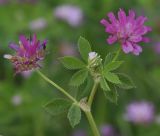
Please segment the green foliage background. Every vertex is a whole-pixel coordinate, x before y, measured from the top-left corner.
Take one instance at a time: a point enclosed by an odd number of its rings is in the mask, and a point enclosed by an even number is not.
[[[93,50],[97,51],[103,59],[108,52],[116,50],[119,45],[108,46],[105,39],[108,35],[104,32],[104,28],[99,23],[101,19],[105,17],[107,12],[112,11],[117,12],[121,8],[126,10],[130,9],[134,9],[138,15],[143,14],[148,17],[148,23],[154,30],[149,34],[152,39],[151,43],[143,45],[143,53],[139,56],[121,54],[120,58],[125,61],[120,70],[121,71],[131,76],[137,87],[137,88],[128,91],[118,90],[119,96],[118,105],[113,104],[106,100],[103,94],[99,89],[93,105],[93,113],[96,121],[99,127],[104,124],[112,124],[122,136],[158,136],[160,132],[160,124],[154,123],[148,126],[142,126],[134,125],[125,121],[123,117],[126,105],[130,102],[138,100],[146,100],[154,103],[156,110],[156,115],[158,115],[160,111],[159,105],[160,101],[160,54],[156,54],[153,49],[154,43],[159,40],[160,34],[160,21],[159,10],[160,1],[156,0],[39,0],[34,4],[30,2],[18,2],[14,0],[9,3],[4,5],[0,5],[0,134],[7,136],[69,136],[78,129],[84,129],[90,135],[90,129],[86,120],[83,114],[81,123],[73,130],[69,124],[65,114],[58,116],[51,116],[45,112],[43,105],[45,104],[53,98],[65,97],[54,88],[49,85],[35,73],[33,72],[31,76],[25,79],[22,75],[15,76],[11,64],[6,60],[2,58],[4,54],[13,52],[8,47],[9,42],[18,42],[18,35],[22,33],[29,36],[31,34],[35,32],[37,33],[39,39],[48,39],[48,43],[47,47],[48,53],[44,61],[42,71],[50,78],[60,85],[69,90],[72,95],[77,96],[82,91],[75,87],[68,86],[68,82],[73,72],[67,70],[59,63],[57,58],[63,56],[60,52],[60,47],[61,43],[65,42],[74,44],[74,47],[77,51],[77,41],[80,35],[89,40],[92,45]],[[72,4],[80,7],[83,11],[85,17],[82,25],[78,27],[74,28],[62,21],[57,20],[53,15],[53,9],[62,4]],[[31,21],[42,17],[47,20],[47,27],[41,31],[31,31],[28,26]],[[22,102],[19,106],[14,106],[11,101],[13,97],[18,94],[22,97]]]

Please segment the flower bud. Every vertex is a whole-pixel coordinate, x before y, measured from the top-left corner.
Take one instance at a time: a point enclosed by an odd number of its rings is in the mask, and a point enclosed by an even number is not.
[[[97,53],[95,52],[90,52],[89,55],[89,60],[92,60],[97,57]]]
[[[98,66],[100,66],[102,59],[100,58],[100,54],[99,56],[96,52],[90,52],[88,56],[88,63],[90,68],[94,68]]]

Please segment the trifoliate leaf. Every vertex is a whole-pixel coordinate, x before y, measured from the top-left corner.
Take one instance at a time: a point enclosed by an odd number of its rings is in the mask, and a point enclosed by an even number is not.
[[[111,90],[112,91],[103,91],[105,95],[106,98],[111,102],[117,104],[118,98],[118,94],[117,90],[115,86],[113,86]]]
[[[120,67],[120,65],[124,62],[122,61],[113,61],[104,66],[104,72],[107,72],[115,70]]]
[[[81,70],[80,70],[73,75],[70,81],[70,85],[74,86],[78,86],[82,84],[82,82],[83,84],[86,79],[88,75],[88,70],[87,69],[83,69]]]
[[[62,113],[67,111],[68,109],[71,104],[68,100],[64,99],[55,99],[51,101],[44,105],[44,107],[45,111],[54,116]]]
[[[108,91],[110,91],[110,88],[104,77],[101,77],[100,82],[100,86],[103,90]]]
[[[81,56],[87,63],[88,59],[89,52],[91,52],[91,47],[89,42],[87,41],[89,40],[84,39],[86,38],[80,37],[78,41],[78,45],[79,51],[81,55]]]
[[[85,67],[85,65],[82,61],[77,58],[70,56],[64,56],[66,57],[59,58],[61,63],[65,66],[63,67],[66,67],[68,69],[80,69],[84,67]]]
[[[81,110],[77,105],[73,104],[72,105],[70,108],[67,116],[69,120],[72,127],[76,126],[78,123],[79,125],[79,123],[81,119]]]
[[[131,89],[136,87],[134,83],[131,78],[127,75],[123,73],[117,73],[117,75],[118,75],[121,82],[121,84],[116,85],[120,88],[125,89],[128,90],[126,89]]]
[[[121,84],[121,80],[120,82],[119,78],[115,73],[107,72],[108,73],[104,73],[105,78],[112,83],[117,84]]]

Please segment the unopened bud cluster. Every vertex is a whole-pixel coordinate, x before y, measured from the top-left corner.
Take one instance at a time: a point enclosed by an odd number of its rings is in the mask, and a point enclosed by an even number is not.
[[[103,60],[99,57],[101,56],[99,55],[95,52],[90,52],[88,58],[88,64],[90,68],[94,68],[100,65],[102,61]]]
[[[100,58],[100,54],[99,56],[96,52],[90,52],[88,56],[88,67],[90,70],[92,76],[94,77],[95,81],[99,81],[101,73],[102,61],[101,56]]]

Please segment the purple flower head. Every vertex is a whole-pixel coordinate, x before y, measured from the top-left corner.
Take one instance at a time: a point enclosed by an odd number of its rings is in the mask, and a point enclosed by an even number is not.
[[[140,16],[137,18],[135,18],[135,13],[133,10],[129,10],[129,14],[128,17],[124,11],[125,10],[120,9],[118,13],[118,17],[117,19],[113,13],[113,12],[108,13],[109,22],[105,19],[100,20],[101,24],[105,26],[105,30],[108,34],[109,32],[109,37],[107,40],[108,44],[112,44],[118,41],[121,43],[122,49],[125,53],[132,53],[135,55],[139,55],[142,51],[142,47],[137,43],[142,42],[147,42],[150,40],[142,35],[144,35],[150,31],[151,31],[151,28],[147,26],[144,26],[144,22],[148,19],[146,17]]]
[[[154,117],[155,113],[153,104],[149,102],[141,101],[143,102],[134,102],[128,105],[126,109],[125,118],[127,120],[136,124],[147,124],[151,123],[154,119]]]
[[[114,128],[110,125],[103,125],[101,128],[101,132],[102,136],[117,136],[117,135]]]
[[[14,55],[7,55],[9,54],[4,55],[4,59],[5,58],[9,59],[13,63],[16,73],[20,73],[21,72],[31,70],[39,67],[41,66],[37,63],[44,58],[45,54],[45,50],[47,42],[45,39],[42,43],[38,40],[37,39],[36,34],[34,34],[32,38],[31,36],[28,40],[24,35],[20,35],[19,39],[20,39],[19,43],[19,47],[17,44],[12,43],[8,46],[12,49],[16,51],[16,54]]]

